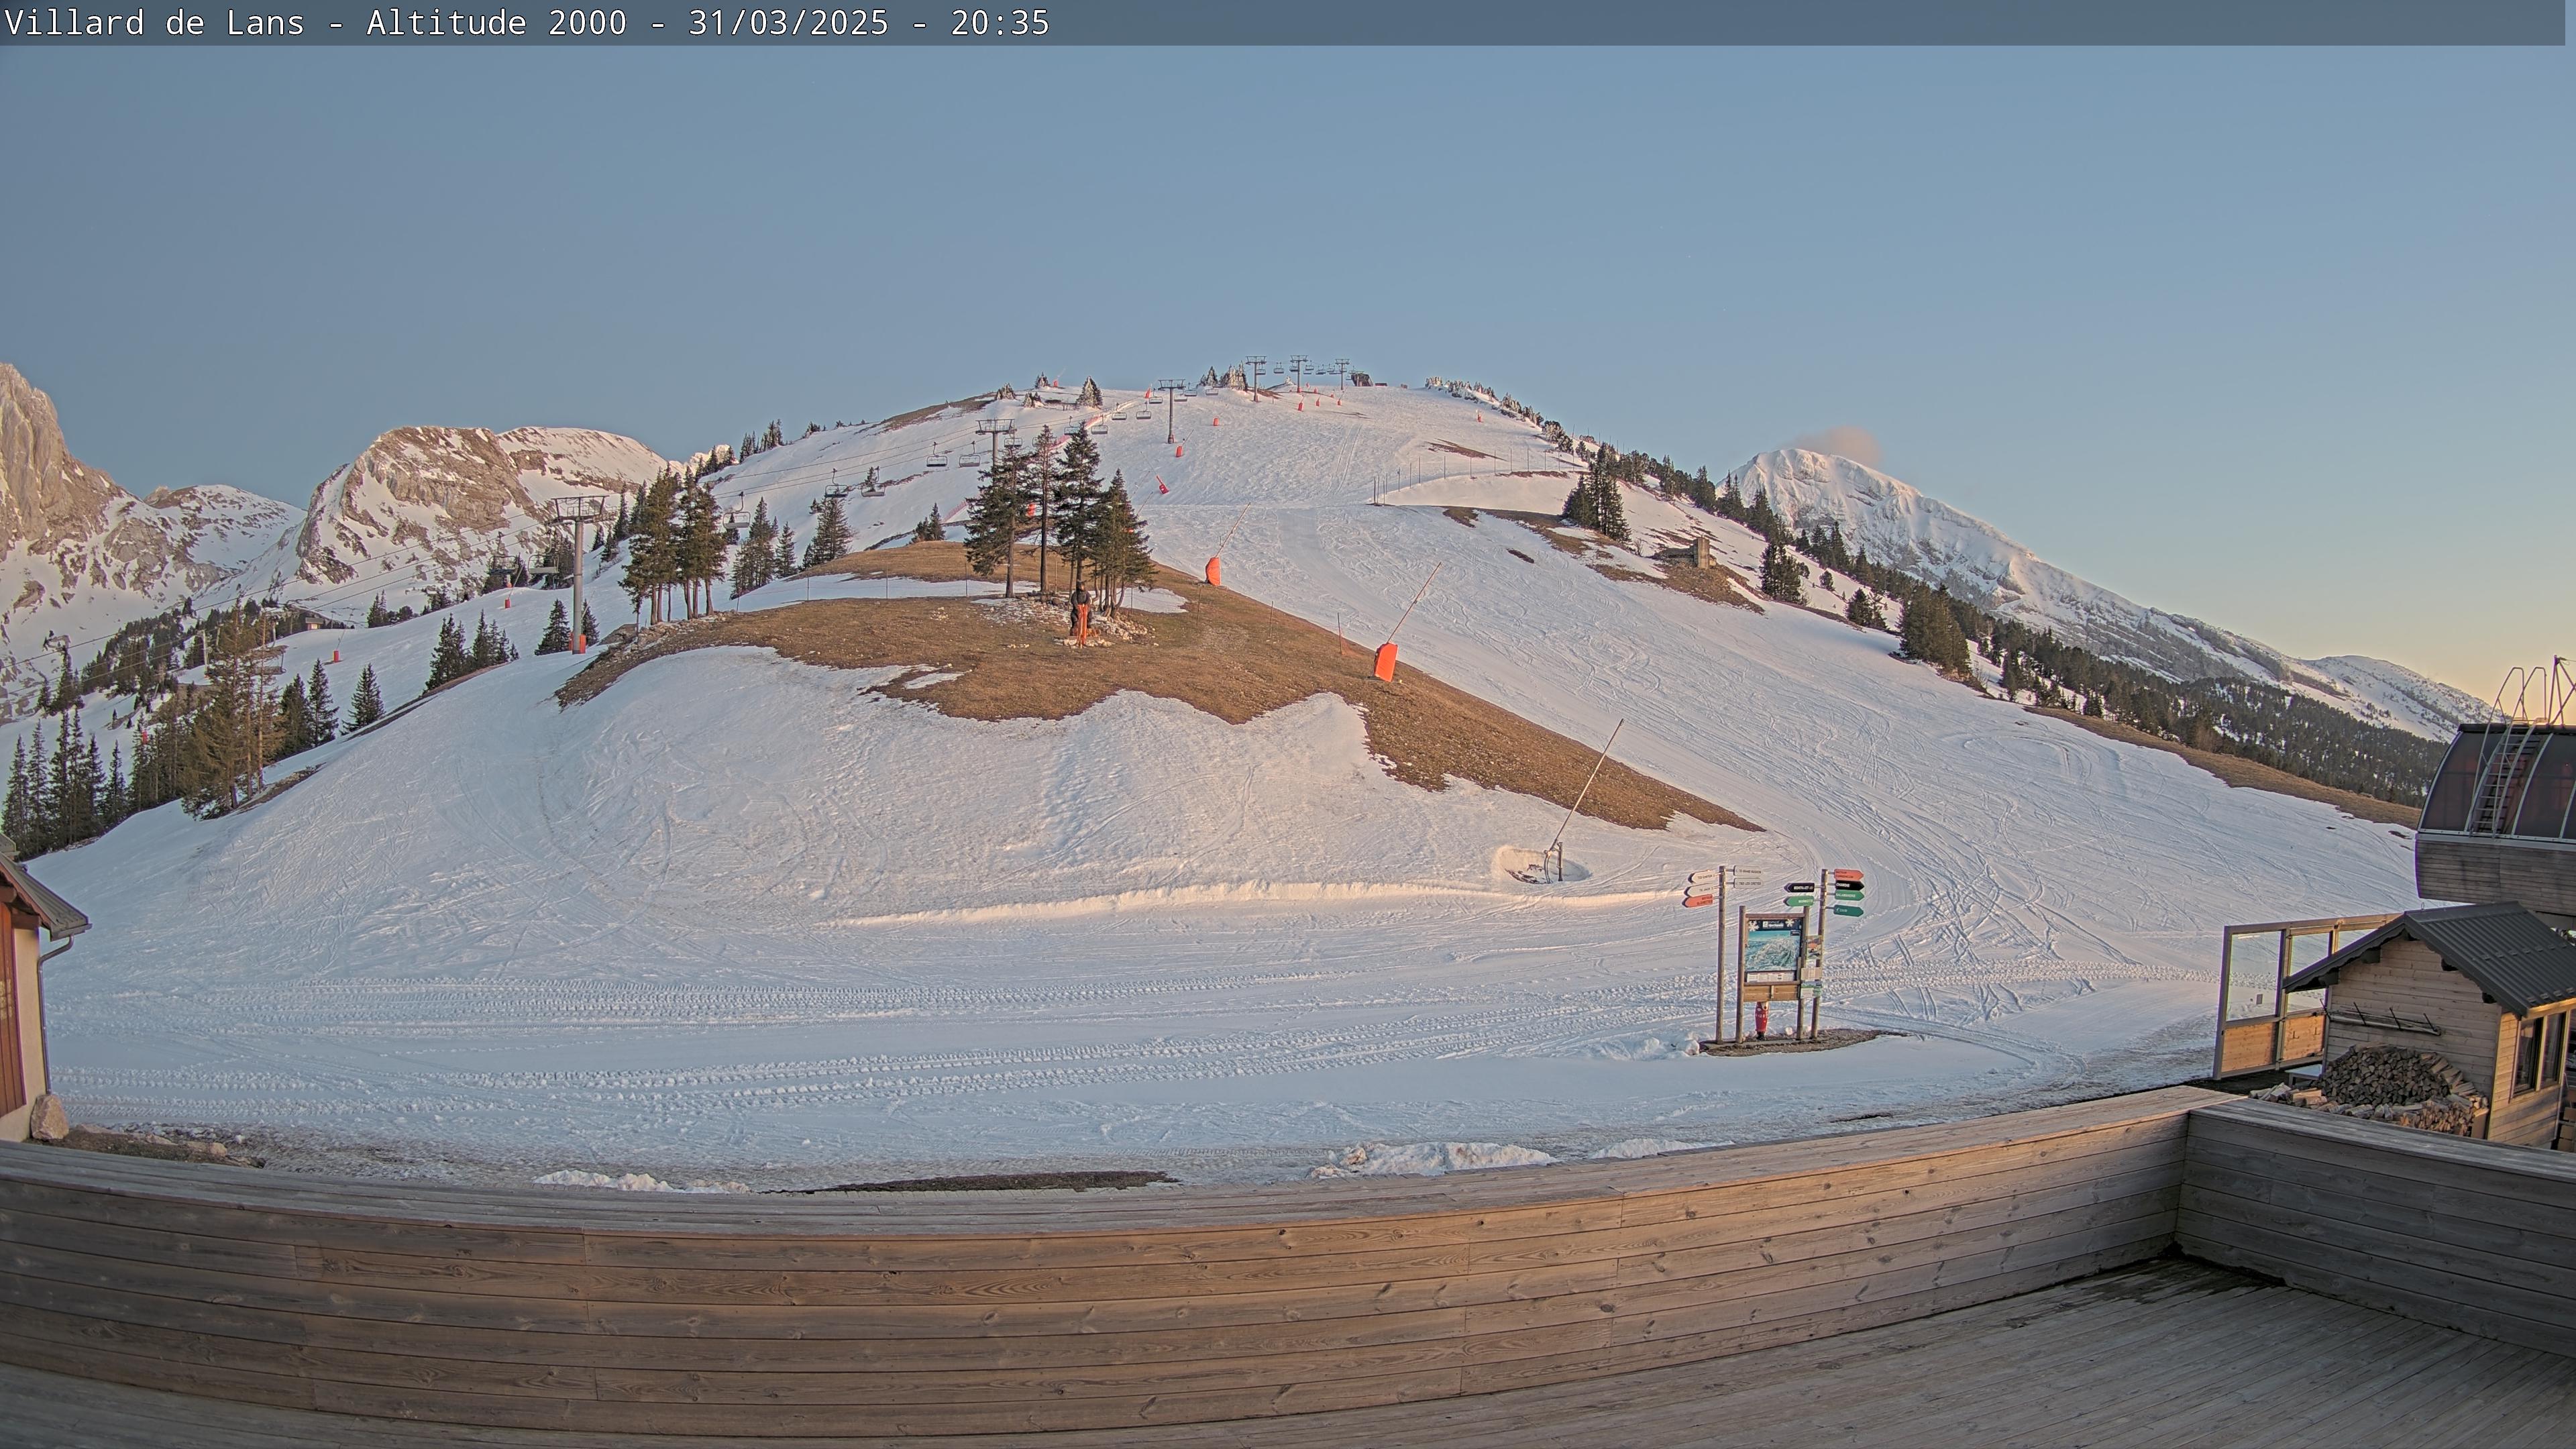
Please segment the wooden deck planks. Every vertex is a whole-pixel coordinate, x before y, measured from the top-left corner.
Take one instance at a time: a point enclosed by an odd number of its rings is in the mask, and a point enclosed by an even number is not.
[[[2168,1260],[1879,1329],[1623,1377],[1369,1409],[1203,1424],[947,1439],[959,1449],[1102,1449],[1106,1446],[1231,1445],[1243,1449],[1341,1449],[1419,1442],[1496,1449],[1574,1443],[1798,1446],[1887,1442],[2123,1446],[2194,1444],[2249,1449],[2296,1445],[2561,1443],[2571,1381],[2567,1359],[2432,1328],[2191,1263]],[[599,1433],[589,1416],[550,1433],[431,1424],[194,1399],[0,1366],[0,1397],[13,1405],[10,1442],[31,1449],[121,1449],[382,1446],[386,1449],[706,1449],[738,1441],[717,1430],[635,1436]],[[778,1439],[808,1449],[891,1449],[894,1439]],[[2404,1353],[2412,1372],[2355,1370],[2389,1352]]]

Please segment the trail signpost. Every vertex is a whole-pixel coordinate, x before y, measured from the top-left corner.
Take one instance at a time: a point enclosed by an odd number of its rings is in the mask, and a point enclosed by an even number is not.
[[[1825,940],[1828,922],[1835,917],[1858,917],[1864,913],[1865,883],[1863,872],[1855,869],[1820,869],[1812,879],[1792,881],[1782,886],[1782,909],[1764,912],[1737,910],[1732,1025],[1729,1029],[1724,904],[1728,885],[1759,888],[1760,873],[1722,867],[1691,873],[1682,889],[1685,909],[1714,904],[1719,907],[1720,990],[1714,1037],[1702,1044],[1711,1048],[1745,1042],[1745,1008],[1752,1007],[1754,1041],[1768,1036],[1771,1006],[1784,1003],[1792,1009],[1790,1040],[1819,1040]]]

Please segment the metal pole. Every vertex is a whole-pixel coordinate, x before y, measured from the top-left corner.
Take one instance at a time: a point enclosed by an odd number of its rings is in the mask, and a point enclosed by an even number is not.
[[[574,546],[572,557],[572,607],[571,630],[573,650],[577,655],[586,653],[588,640],[583,630],[582,578],[585,571],[584,538],[584,519],[577,512],[573,520]]]
[[[1597,756],[1595,765],[1585,783],[1551,843],[1552,850],[1560,843],[1565,829],[1569,827],[1580,806],[1588,796],[1588,792],[1606,760],[1608,750],[1614,745],[1620,731],[1624,726],[1624,717],[1614,724],[1613,732]],[[1407,612],[1408,617],[1411,610],[1409,605]],[[1438,570],[1435,566],[1434,577]],[[1429,586],[1426,580],[1425,589]]]

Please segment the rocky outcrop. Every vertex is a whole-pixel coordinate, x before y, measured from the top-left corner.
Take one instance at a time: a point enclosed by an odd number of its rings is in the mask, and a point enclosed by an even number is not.
[[[295,510],[241,490],[220,486],[162,489],[140,500],[69,453],[51,400],[13,367],[0,363],[0,715],[12,711],[34,694],[48,671],[47,637],[69,638],[78,654],[130,620],[171,608],[235,577],[247,562],[288,532]]]
[[[417,602],[431,589],[454,592],[480,582],[496,551],[527,560],[537,554],[552,500],[580,493],[625,494],[671,465],[642,444],[622,436],[584,429],[524,428],[498,433],[483,428],[409,427],[389,431],[319,485],[293,546],[252,566],[251,575],[290,599],[312,604],[326,614],[361,612],[379,591],[392,603]]]
[[[70,456],[50,397],[32,385],[15,367],[0,362],[0,551],[21,543],[39,551],[67,538],[85,537],[101,532],[112,503],[128,496],[106,475]]]

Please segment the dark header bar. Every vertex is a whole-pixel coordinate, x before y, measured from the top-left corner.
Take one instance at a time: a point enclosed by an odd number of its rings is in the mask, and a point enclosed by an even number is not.
[[[222,5],[163,0],[134,4],[31,5],[0,0],[0,46],[239,45],[525,46],[529,45],[1080,46],[2129,46],[2564,46],[2566,0],[1906,0],[1694,0],[1694,4],[1577,0],[1071,0],[1007,6],[920,0],[882,5],[745,6],[646,0],[635,3],[408,6],[258,0]]]

